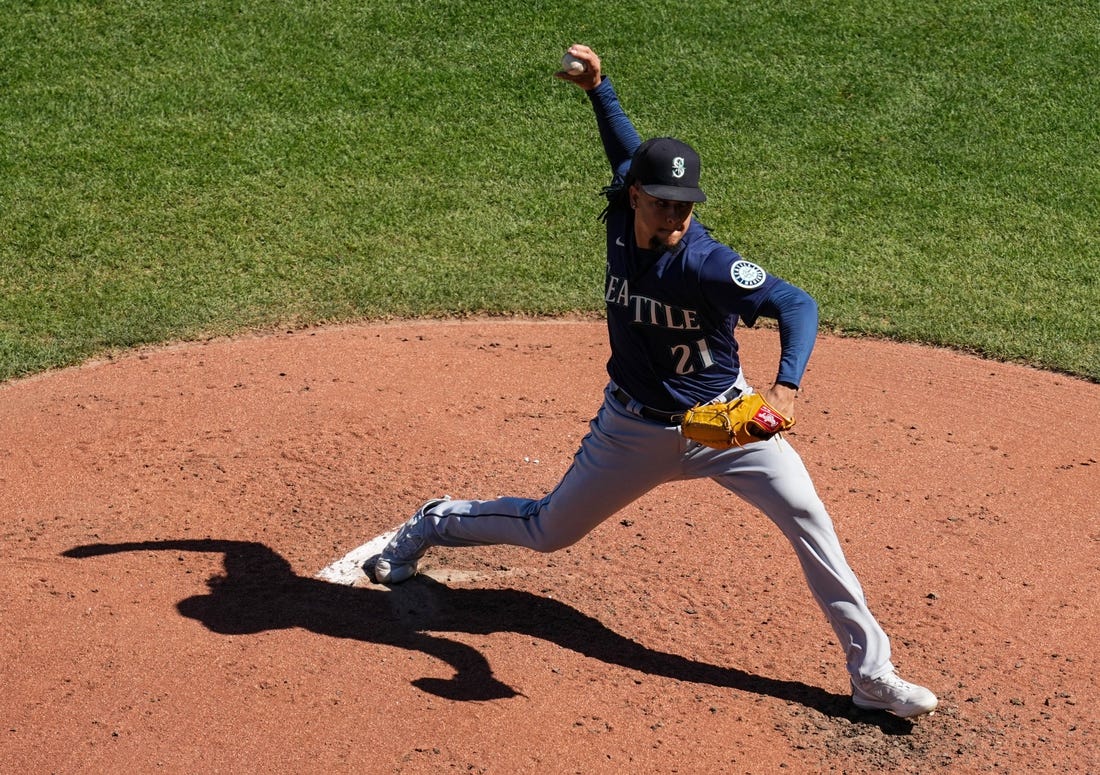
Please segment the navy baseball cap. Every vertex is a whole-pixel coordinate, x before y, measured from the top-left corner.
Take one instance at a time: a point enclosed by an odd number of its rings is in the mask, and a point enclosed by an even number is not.
[[[690,145],[671,137],[660,137],[648,140],[639,147],[633,156],[628,176],[638,183],[645,192],[651,196],[673,201],[706,202],[706,194],[699,188],[700,166],[700,156]]]

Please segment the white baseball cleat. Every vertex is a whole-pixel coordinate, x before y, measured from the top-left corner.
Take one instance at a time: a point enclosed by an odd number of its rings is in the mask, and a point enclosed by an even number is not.
[[[938,704],[938,699],[930,690],[903,680],[896,673],[892,672],[874,679],[852,679],[852,701],[858,708],[874,710],[885,710],[903,718],[912,718],[933,712]]]
[[[374,561],[373,572],[376,583],[383,584],[396,584],[406,581],[417,573],[419,560],[431,545],[430,536],[433,530],[425,514],[439,504],[449,499],[445,497],[427,501],[405,522]]]

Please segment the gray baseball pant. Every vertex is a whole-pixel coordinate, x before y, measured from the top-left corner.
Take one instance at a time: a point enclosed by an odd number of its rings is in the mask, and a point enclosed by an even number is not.
[[[761,511],[779,527],[794,549],[811,592],[835,632],[844,651],[848,671],[853,677],[874,678],[893,671],[889,640],[867,606],[861,585],[847,562],[829,516],[797,451],[781,436],[741,448],[717,450],[686,440],[675,426],[663,426],[633,414],[612,397],[609,390],[569,469],[554,490],[539,500],[509,496],[491,500],[448,500],[428,511],[435,534],[431,544],[446,546],[509,544],[547,553],[572,545],[612,515],[664,482],[709,477]]]

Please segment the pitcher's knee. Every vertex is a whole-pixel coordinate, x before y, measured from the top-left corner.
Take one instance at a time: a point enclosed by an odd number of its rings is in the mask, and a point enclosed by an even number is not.
[[[535,505],[528,514],[526,528],[528,547],[541,553],[551,553],[574,545],[611,515],[603,509],[594,509],[591,504],[580,504],[560,499],[552,502],[549,496]]]
[[[553,532],[552,533],[540,532],[535,536],[535,540],[531,546],[532,549],[541,553],[551,553],[571,546],[578,542],[584,535],[584,533],[577,535]]]
[[[557,519],[547,519],[547,512],[543,512],[528,521],[529,546],[534,550],[543,553],[555,552],[573,545],[583,538],[592,529],[583,525]]]

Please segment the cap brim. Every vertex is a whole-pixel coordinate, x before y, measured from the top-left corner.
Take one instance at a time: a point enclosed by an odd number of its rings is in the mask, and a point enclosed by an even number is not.
[[[704,192],[700,188],[661,185],[641,185],[642,190],[651,196],[662,199],[673,201],[683,201],[699,203],[705,202],[707,198]]]

